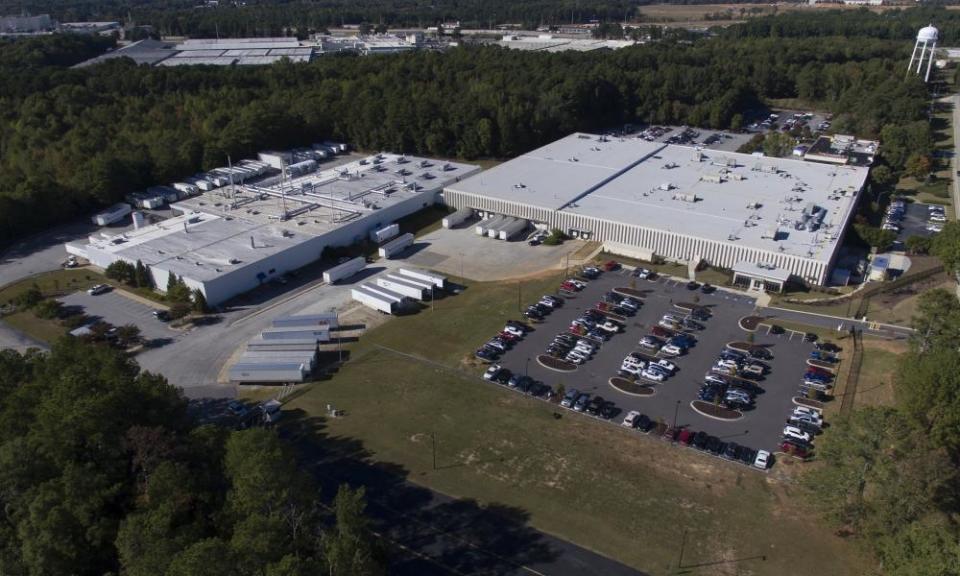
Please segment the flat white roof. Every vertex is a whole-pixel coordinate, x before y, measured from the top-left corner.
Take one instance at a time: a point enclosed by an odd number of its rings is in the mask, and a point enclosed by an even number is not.
[[[449,187],[447,189],[601,219],[820,260],[828,262],[869,172],[866,167],[828,165],[787,158],[760,158],[750,155],[649,142],[640,139],[604,137],[576,133]],[[815,230],[797,229],[810,204],[822,208],[822,224]]]

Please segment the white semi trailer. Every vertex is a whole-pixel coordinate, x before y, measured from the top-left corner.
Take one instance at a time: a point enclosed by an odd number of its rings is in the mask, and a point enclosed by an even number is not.
[[[468,207],[464,207],[443,218],[442,223],[443,227],[448,229],[459,225],[472,217],[474,212],[472,208]]]
[[[395,223],[370,232],[370,236],[371,240],[379,244],[396,237],[399,233],[399,225]]]
[[[378,251],[381,258],[389,259],[401,253],[412,245],[414,241],[414,234],[408,233],[394,239],[380,247]]]
[[[324,281],[329,284],[351,277],[361,271],[366,266],[366,260],[362,257],[357,257],[327,270],[323,274]]]
[[[376,292],[369,290],[365,284],[351,289],[351,293],[353,300],[386,314],[393,314],[399,309],[400,300],[386,297]]]
[[[425,300],[425,289],[421,286],[401,279],[382,276],[375,279],[375,283],[379,286],[401,295],[419,300]]]
[[[499,231],[499,239],[507,241],[512,239],[526,230],[529,225],[528,221],[524,219],[515,219],[515,221],[503,227]]]
[[[446,277],[433,273],[413,268],[398,268],[398,274],[402,277],[408,277],[430,282],[431,283],[438,288],[444,289],[446,285]]]

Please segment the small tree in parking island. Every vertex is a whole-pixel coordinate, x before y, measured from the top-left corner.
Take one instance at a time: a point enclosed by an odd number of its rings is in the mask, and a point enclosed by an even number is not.
[[[557,387],[556,394],[553,400],[558,403],[561,401],[566,392],[564,384],[560,382]]]

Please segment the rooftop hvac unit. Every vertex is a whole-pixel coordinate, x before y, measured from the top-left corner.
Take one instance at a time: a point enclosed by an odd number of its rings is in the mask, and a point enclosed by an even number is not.
[[[666,191],[672,190],[674,187],[671,183],[667,182],[665,182],[660,184],[658,188],[661,190]]]
[[[685,202],[694,203],[700,200],[695,194],[680,193],[673,195],[673,199]]]

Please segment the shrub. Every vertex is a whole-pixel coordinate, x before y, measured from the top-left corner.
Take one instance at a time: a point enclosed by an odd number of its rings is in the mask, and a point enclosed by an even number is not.
[[[63,307],[62,303],[54,299],[48,299],[40,302],[33,307],[33,314],[39,318],[48,319],[54,319],[60,317],[63,311]]]

